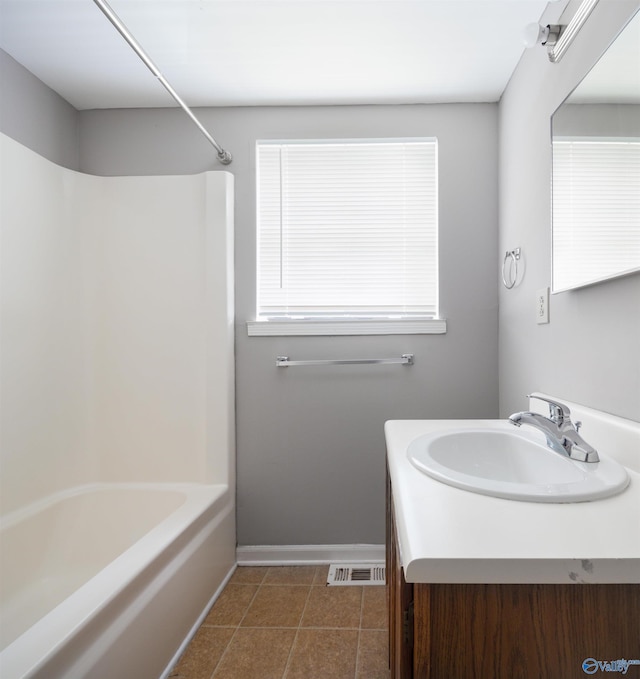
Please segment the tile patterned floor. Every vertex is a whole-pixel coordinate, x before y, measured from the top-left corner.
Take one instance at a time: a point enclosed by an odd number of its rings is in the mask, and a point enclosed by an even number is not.
[[[381,586],[326,587],[328,566],[298,567],[239,567],[216,602],[170,675],[170,679],[389,679],[387,640],[387,612],[386,589]]]

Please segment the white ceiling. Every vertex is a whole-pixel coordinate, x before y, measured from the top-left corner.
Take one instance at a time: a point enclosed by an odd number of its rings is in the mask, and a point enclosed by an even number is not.
[[[498,101],[523,51],[522,31],[527,24],[541,19],[547,0],[111,0],[110,5],[170,83],[189,106],[430,103],[439,102],[489,102]],[[0,0],[0,47],[78,109],[170,106],[173,100],[91,0]],[[550,9],[566,5],[566,1],[553,4]]]

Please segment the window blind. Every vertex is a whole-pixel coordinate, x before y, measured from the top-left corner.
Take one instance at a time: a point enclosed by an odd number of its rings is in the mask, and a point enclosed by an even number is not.
[[[258,317],[351,317],[434,316],[438,313],[437,206],[437,143],[435,139],[423,140],[263,142],[257,144],[258,203]]]
[[[614,274],[640,267],[640,147],[640,141],[567,139],[553,142],[553,239],[554,261],[553,271],[554,289],[562,290],[606,278]]]

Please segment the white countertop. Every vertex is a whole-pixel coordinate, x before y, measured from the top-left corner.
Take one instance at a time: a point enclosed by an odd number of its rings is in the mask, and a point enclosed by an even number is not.
[[[595,501],[563,504],[526,502],[496,498],[455,488],[431,478],[414,467],[407,456],[407,448],[415,438],[435,430],[452,429],[462,422],[467,426],[480,427],[511,426],[503,420],[395,420],[385,423],[388,464],[392,484],[400,558],[407,582],[450,583],[640,583],[640,473],[627,467],[631,480],[627,489],[617,496]],[[581,433],[589,440],[584,427]]]

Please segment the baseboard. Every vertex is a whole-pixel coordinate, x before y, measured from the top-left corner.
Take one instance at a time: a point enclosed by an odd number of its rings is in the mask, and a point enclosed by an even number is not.
[[[350,544],[348,545],[312,545],[240,546],[235,550],[238,566],[313,565],[322,565],[337,561],[341,563],[373,563],[385,561],[385,545],[370,545]]]

